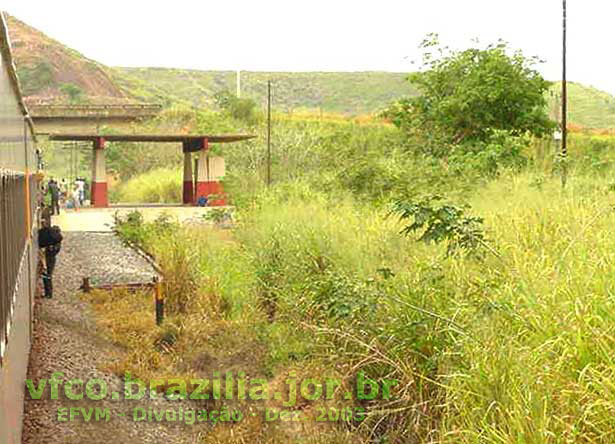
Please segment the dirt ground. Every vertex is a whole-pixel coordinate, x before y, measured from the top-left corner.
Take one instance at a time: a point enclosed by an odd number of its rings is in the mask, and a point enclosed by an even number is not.
[[[151,282],[154,272],[148,262],[126,247],[112,233],[68,233],[65,237],[54,275],[54,298],[36,300],[34,335],[28,373],[36,388],[42,379],[51,377],[54,372],[61,372],[60,380],[66,381],[76,378],[86,381],[95,378],[105,381],[109,388],[109,393],[123,393],[124,386],[121,378],[101,370],[103,363],[128,350],[120,350],[97,330],[89,304],[77,296],[83,277],[88,276],[94,284],[141,282]],[[196,425],[188,426],[179,422],[134,421],[134,408],[179,409],[185,401],[172,401],[160,399],[134,401],[105,399],[99,401],[85,400],[70,400],[65,396],[64,386],[60,386],[58,399],[52,399],[49,383],[40,399],[33,399],[26,388],[23,442],[35,444],[60,443],[185,443],[198,442],[203,429]],[[80,415],[70,420],[68,414],[70,407],[84,407],[88,413],[90,408],[109,409],[109,420],[91,418],[89,422]]]

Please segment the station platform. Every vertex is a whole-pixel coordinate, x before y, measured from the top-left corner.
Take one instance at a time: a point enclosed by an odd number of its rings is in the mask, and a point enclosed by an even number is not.
[[[138,210],[143,216],[145,222],[153,221],[163,214],[167,214],[171,219],[181,223],[194,223],[205,222],[204,215],[209,211],[233,208],[229,206],[207,207],[186,206],[179,204],[145,204],[141,205],[127,204],[119,204],[104,208],[83,207],[77,210],[69,209],[62,209],[59,215],[52,216],[52,225],[58,225],[63,232],[113,232],[114,213],[125,214]]]

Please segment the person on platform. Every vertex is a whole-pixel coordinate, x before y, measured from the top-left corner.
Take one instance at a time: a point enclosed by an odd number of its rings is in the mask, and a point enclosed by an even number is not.
[[[75,211],[79,211],[78,210],[81,205],[81,192],[78,185],[75,185],[72,192],[72,195],[71,195]]]
[[[60,212],[59,202],[60,196],[60,189],[58,184],[52,176],[48,183],[48,192],[51,197],[51,207],[52,215],[58,214],[59,216]]]
[[[50,226],[44,221],[43,226],[39,231],[38,236],[39,248],[44,249],[45,268],[42,274],[45,298],[52,298],[53,294],[53,287],[52,278],[56,263],[56,256],[60,251],[63,238],[60,228],[57,226]]]
[[[77,186],[79,191],[79,206],[83,206],[85,199],[85,180],[82,178],[78,178],[76,181]]]
[[[67,202],[69,188],[68,185],[66,178],[62,178],[59,185],[60,187],[60,200],[65,206],[66,200]]]

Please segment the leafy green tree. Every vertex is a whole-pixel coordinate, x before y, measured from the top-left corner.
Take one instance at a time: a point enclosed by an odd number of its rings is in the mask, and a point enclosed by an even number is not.
[[[227,90],[223,90],[214,95],[214,100],[217,106],[234,118],[249,123],[254,123],[256,119],[256,103],[251,99],[238,97],[234,94]]]
[[[514,136],[530,134],[540,137],[553,131],[554,123],[549,118],[547,112],[546,92],[550,84],[534,69],[534,65],[540,61],[536,58],[525,58],[520,51],[512,53],[502,41],[485,49],[472,48],[458,52],[440,46],[437,35],[432,34],[420,45],[425,51],[422,70],[409,75],[408,80],[421,90],[419,96],[403,99],[393,105],[387,112],[395,124],[411,133],[437,138],[440,145],[488,141],[496,131],[503,130]],[[438,154],[449,154],[447,148]]]

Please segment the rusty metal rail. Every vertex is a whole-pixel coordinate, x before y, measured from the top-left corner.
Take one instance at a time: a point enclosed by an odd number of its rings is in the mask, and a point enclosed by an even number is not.
[[[155,285],[155,282],[145,283],[138,282],[138,283],[105,284],[99,285],[91,285],[89,277],[85,277],[80,288],[83,292],[88,293],[94,290],[110,291],[117,290],[123,290],[132,291],[136,292],[145,289],[153,289]]]
[[[15,306],[20,298],[26,298],[30,304],[36,287],[36,273],[38,257],[37,238],[37,214],[38,182],[35,176],[0,168],[0,366],[8,341],[11,328],[14,321]]]
[[[115,104],[93,105],[67,105],[45,104],[30,104],[29,107],[31,115],[35,119],[46,118],[69,117],[109,117],[120,116],[149,117],[157,115],[162,110],[162,106],[158,104]]]
[[[116,290],[123,290],[133,292],[140,291],[146,289],[152,291],[153,297],[156,324],[161,325],[164,320],[164,292],[162,284],[164,273],[160,265],[156,262],[154,257],[134,243],[124,239],[125,244],[144,259],[154,270],[158,274],[149,282],[126,283],[116,284],[91,285],[89,277],[84,277],[80,288],[83,292],[88,293],[93,290],[111,291]]]
[[[158,277],[154,277],[151,283],[127,283],[115,284],[91,285],[89,277],[84,277],[80,289],[85,293],[89,293],[94,290],[103,291],[108,291],[121,290],[131,292],[137,292],[146,289],[153,291],[153,295],[156,325],[161,325],[164,320],[164,294],[161,281]]]
[[[0,301],[0,339],[4,344],[8,336],[9,319],[13,308],[13,298],[20,270],[22,266],[24,249],[26,241],[26,232],[23,228],[25,224],[25,216],[26,212],[24,208],[25,198],[25,177],[9,173],[5,173],[0,176]]]

